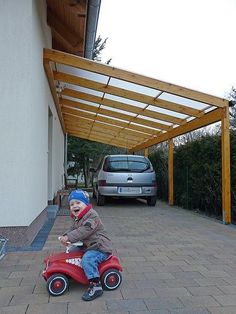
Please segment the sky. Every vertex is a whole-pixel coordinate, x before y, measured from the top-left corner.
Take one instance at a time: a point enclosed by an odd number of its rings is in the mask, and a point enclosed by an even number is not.
[[[100,35],[104,39],[108,37],[106,47],[102,53],[102,63],[112,58],[110,65],[170,83],[193,89],[223,98],[227,98],[232,86],[236,87],[236,23],[235,19],[236,13],[236,0],[107,0],[101,0],[101,4],[97,30],[97,36]]]

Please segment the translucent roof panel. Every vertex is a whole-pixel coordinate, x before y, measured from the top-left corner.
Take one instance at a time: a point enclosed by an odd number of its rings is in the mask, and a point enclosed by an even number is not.
[[[167,126],[171,126],[173,124],[165,121],[160,120],[145,116],[141,115],[138,115],[139,118],[143,118],[142,119],[151,121],[156,122],[167,125]]]
[[[57,64],[56,67],[57,71],[69,74],[94,81],[97,82],[105,84],[107,84],[109,77],[105,75],[100,74],[84,70],[75,68],[71,66]]]
[[[88,105],[90,106],[90,105],[94,107],[99,107],[99,104],[91,102],[81,99],[75,98],[68,96],[64,96],[63,98],[65,99],[72,100],[72,101]]]
[[[211,111],[217,108],[215,107],[210,106],[208,107],[204,110],[205,113],[206,111],[206,113]]]
[[[64,133],[81,134],[86,127],[86,123],[77,131],[70,127],[69,120],[75,121],[74,116],[87,118],[100,126],[109,134],[109,130],[112,132],[117,129],[114,125],[131,129],[135,132],[145,133],[145,139],[126,147],[135,152],[158,143],[193,130],[221,120],[223,115],[222,110],[229,107],[229,102],[218,97],[142,75],[117,68],[56,50],[44,49],[44,66],[60,122]],[[81,103],[77,105],[71,104],[68,100]],[[153,141],[153,133],[157,137]],[[90,134],[84,138],[90,139]],[[101,140],[106,144],[106,138]],[[95,137],[99,137],[99,131]]]
[[[201,110],[206,107],[206,104],[201,102],[196,101],[186,98],[182,97],[167,93],[162,93],[159,97],[159,99],[161,99],[172,102],[182,105],[183,105],[200,110]]]
[[[92,114],[94,114],[95,117],[95,113],[92,113],[86,110],[74,107],[73,106],[73,110],[74,110],[78,112],[78,115],[80,111],[88,113],[88,112]],[[71,108],[72,107],[66,105],[63,107],[67,108]]]
[[[110,120],[118,121],[123,122],[128,122],[126,120],[114,117],[109,117]],[[101,114],[100,113],[97,115],[105,118],[107,118],[107,115]]]
[[[101,104],[101,108],[113,111],[114,112],[115,112],[128,115],[132,117],[135,117],[136,115],[136,114],[129,112],[114,108],[109,107],[102,105]]]
[[[146,95],[150,96],[155,97],[160,94],[160,91],[155,89],[150,88],[137,84],[131,83],[126,81],[113,78],[111,78],[110,81],[109,85],[117,87],[131,91]]]
[[[146,108],[149,110],[153,110],[152,111],[161,113],[166,114],[171,116],[176,117],[183,119],[184,119],[188,116],[186,115],[184,115],[184,114],[172,111],[158,107],[150,105]]]
[[[156,131],[159,132],[160,130],[160,129],[149,126],[143,125],[132,121],[131,123],[130,121],[130,125],[141,127],[146,128],[148,130]]]
[[[64,87],[66,87],[72,89],[76,91],[77,91],[89,94],[90,95],[98,96],[99,97],[103,97],[104,93],[103,92],[92,89],[87,88],[76,85],[68,84]]]
[[[104,96],[104,98],[112,100],[126,104],[142,108],[145,108],[146,105],[143,103],[128,99],[129,98],[125,98],[109,94],[106,93]]]

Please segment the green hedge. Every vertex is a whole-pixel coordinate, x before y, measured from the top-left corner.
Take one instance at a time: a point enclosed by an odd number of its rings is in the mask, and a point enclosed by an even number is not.
[[[218,135],[206,135],[198,139],[191,141],[184,145],[175,146],[174,153],[174,203],[179,206],[196,211],[202,212],[209,216],[213,216],[222,219],[221,184],[221,137]],[[149,156],[156,171],[157,176],[158,198],[167,201],[168,199],[168,153],[167,148],[158,148]],[[234,222],[236,222],[236,131],[231,131],[231,181],[232,203],[232,217]]]

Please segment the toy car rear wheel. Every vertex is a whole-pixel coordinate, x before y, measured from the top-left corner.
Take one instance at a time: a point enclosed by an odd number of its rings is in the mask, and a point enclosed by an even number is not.
[[[116,269],[110,269],[106,271],[102,274],[101,281],[102,285],[105,290],[114,290],[117,288],[118,288],[122,281],[122,276],[120,272]]]
[[[67,277],[65,275],[61,274],[55,274],[48,278],[47,283],[47,289],[50,295],[55,296],[59,296],[61,295],[68,289],[69,285],[69,281]]]

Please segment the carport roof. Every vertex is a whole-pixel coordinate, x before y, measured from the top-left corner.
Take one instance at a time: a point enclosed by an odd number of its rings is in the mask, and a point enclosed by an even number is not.
[[[222,109],[230,105],[227,100],[145,76],[134,73],[56,50],[44,49],[44,66],[57,110],[64,132],[77,137],[125,148],[132,152],[141,150],[155,144],[193,130],[221,120],[224,113]]]

